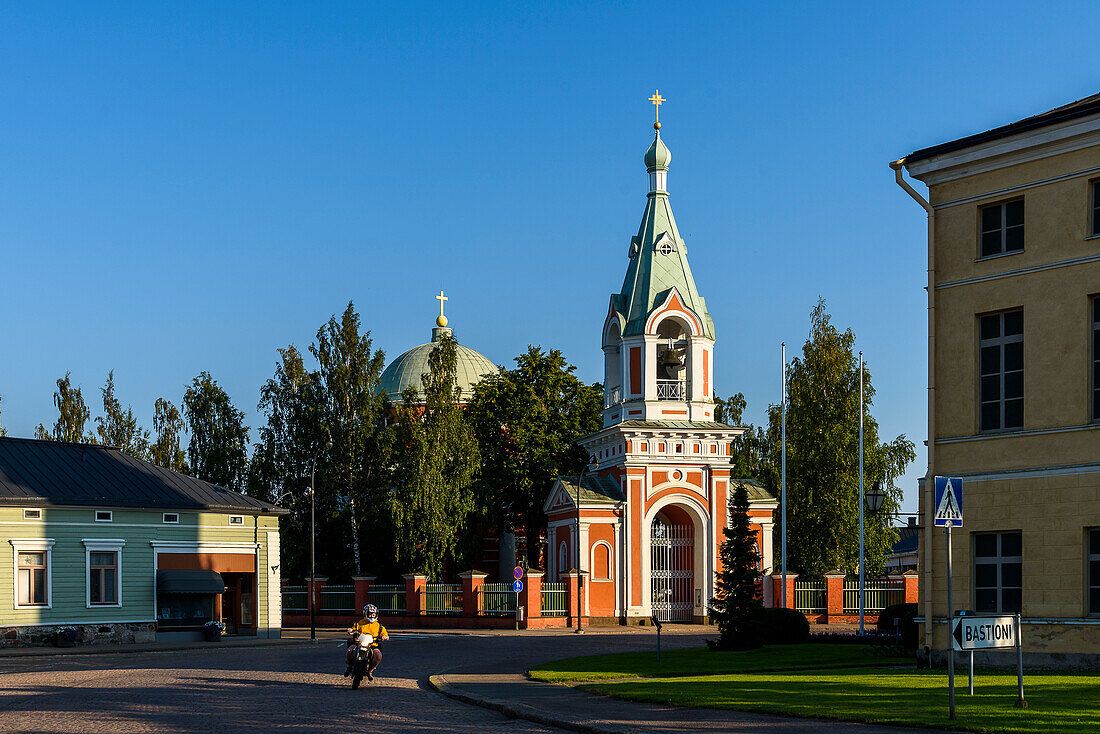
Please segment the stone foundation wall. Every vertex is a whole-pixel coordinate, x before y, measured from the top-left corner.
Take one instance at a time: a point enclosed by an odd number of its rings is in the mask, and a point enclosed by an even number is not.
[[[68,625],[76,630],[78,638],[75,645],[120,644],[151,643],[155,641],[156,624],[152,622],[139,623],[72,624]],[[0,627],[0,647],[54,646],[59,625]]]

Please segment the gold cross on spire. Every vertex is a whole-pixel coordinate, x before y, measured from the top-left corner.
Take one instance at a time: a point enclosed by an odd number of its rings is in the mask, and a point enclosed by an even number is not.
[[[434,298],[440,302],[440,314],[436,321],[437,325],[440,327],[446,327],[448,321],[444,314],[444,302],[450,299],[445,296],[443,291],[441,290],[438,295]]]
[[[661,104],[667,100],[659,95],[659,90],[655,90],[655,94],[648,99],[650,100],[655,107],[655,111],[656,115],[654,127],[659,130],[660,129],[659,114],[659,108]]]

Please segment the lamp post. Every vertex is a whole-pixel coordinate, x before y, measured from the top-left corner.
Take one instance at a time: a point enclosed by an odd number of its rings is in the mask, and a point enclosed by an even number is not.
[[[599,466],[598,456],[592,454],[588,463],[581,468],[578,478],[576,503],[577,517],[576,532],[574,540],[576,565],[575,569],[578,573],[577,614],[577,624],[576,633],[582,633],[581,620],[582,611],[581,606],[581,589],[583,585],[583,576],[581,572],[580,549],[580,534],[581,512],[580,496],[584,475],[590,465],[594,472]]]
[[[315,495],[314,487],[315,483],[316,457],[315,452],[311,469],[310,486],[310,496],[311,500],[310,513],[310,525],[311,529],[310,540],[310,588],[309,601],[310,623],[310,640],[316,641],[316,613],[314,596],[316,592],[315,581]]]

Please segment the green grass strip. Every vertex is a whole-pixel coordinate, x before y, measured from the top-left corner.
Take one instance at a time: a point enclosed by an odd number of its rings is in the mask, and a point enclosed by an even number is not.
[[[748,651],[736,652],[714,651],[704,648],[664,651],[658,664],[655,651],[574,657],[540,665],[527,672],[532,679],[547,682],[579,682],[630,678],[675,677],[727,673],[749,673],[808,670],[825,668],[878,667],[889,665],[915,664],[913,658],[884,657],[868,655],[869,647],[851,644],[807,643],[795,645],[779,645]]]
[[[977,732],[1100,733],[1100,674],[1045,673],[1025,674],[1025,695],[1030,708],[1015,709],[1016,679],[1013,673],[978,671],[974,697],[967,694],[965,675],[960,676],[962,685],[956,689],[957,721],[949,721],[945,671],[840,669],[798,673],[711,675],[581,685],[583,690],[627,700],[668,705],[719,708],[811,718],[822,718],[892,725],[958,729]]]

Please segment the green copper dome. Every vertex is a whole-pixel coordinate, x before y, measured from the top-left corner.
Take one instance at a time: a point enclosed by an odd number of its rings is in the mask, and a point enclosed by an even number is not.
[[[654,140],[644,156],[644,161],[648,170],[663,169],[668,169],[672,157],[671,153],[667,146],[662,142],[659,132],[655,135]]]
[[[433,337],[431,342],[417,346],[405,352],[388,365],[381,376],[379,390],[385,394],[389,401],[396,403],[400,402],[403,391],[410,386],[415,387],[423,399],[422,374],[429,372],[429,355],[444,334],[449,334],[451,329],[437,326],[433,330]],[[484,375],[497,372],[497,366],[485,356],[474,350],[456,343],[456,382],[461,391],[460,402],[465,403],[471,399],[473,387]]]

